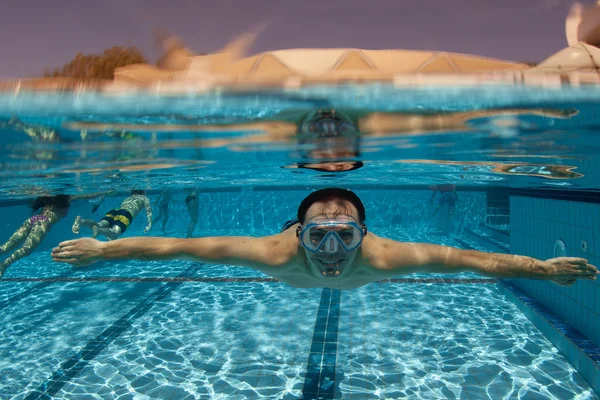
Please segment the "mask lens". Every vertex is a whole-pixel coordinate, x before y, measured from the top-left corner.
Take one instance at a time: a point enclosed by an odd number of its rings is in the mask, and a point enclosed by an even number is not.
[[[319,251],[336,252],[342,249],[346,251],[352,251],[360,245],[363,235],[361,229],[354,223],[337,223],[309,224],[301,233],[301,240],[304,247],[311,251],[315,252]]]

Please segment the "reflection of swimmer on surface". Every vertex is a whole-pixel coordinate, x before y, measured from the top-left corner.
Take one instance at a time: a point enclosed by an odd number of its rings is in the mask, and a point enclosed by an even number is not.
[[[124,141],[128,141],[143,140],[143,136],[139,134],[122,130],[118,131],[114,130],[109,130],[100,132],[99,134],[90,136],[87,130],[81,130],[80,133],[82,140],[91,139],[102,137],[108,137],[106,138],[116,139]]]
[[[12,117],[9,121],[1,124],[2,128],[10,128],[20,130],[36,142],[51,143],[64,143],[69,141],[62,137],[58,131],[52,128],[39,125],[29,124],[24,122],[17,117]],[[95,132],[91,136],[86,130],[82,130],[79,135],[83,141],[102,137],[114,138],[125,141],[130,140],[134,140],[142,138],[141,135],[132,132],[122,131],[109,131]]]
[[[70,129],[85,129],[99,131],[113,130],[173,132],[230,131],[254,131],[262,133],[247,137],[231,139],[218,139],[206,140],[202,143],[207,147],[224,146],[236,143],[267,143],[277,141],[288,141],[298,134],[308,134],[335,130],[339,133],[360,133],[367,136],[383,136],[401,134],[420,135],[470,130],[469,121],[478,118],[519,115],[534,115],[555,118],[568,118],[577,114],[576,110],[540,109],[517,109],[504,108],[456,112],[415,113],[401,112],[380,112],[353,110],[284,111],[272,117],[268,117],[262,120],[236,124],[181,125],[177,124],[131,124],[84,122],[78,121],[66,122],[65,126]]]
[[[430,199],[430,204],[432,204],[435,197],[438,192],[441,194],[437,207],[433,214],[432,219],[434,219],[440,209],[444,204],[448,204],[449,213],[449,217],[451,218],[455,209],[456,204],[458,200],[458,195],[456,191],[456,185],[452,184],[443,184],[439,185],[432,185],[428,188],[433,191],[432,195]]]
[[[293,166],[288,166],[284,168],[301,169],[308,169],[321,172],[346,172],[356,170],[362,168],[364,165],[362,161],[325,161],[327,162],[304,163],[298,163]]]
[[[52,250],[52,256],[55,261],[69,263],[76,266],[86,266],[101,260],[135,259],[144,260],[160,260],[181,259],[207,263],[235,265],[252,268],[298,288],[325,287],[339,289],[353,289],[380,280],[411,273],[457,273],[467,271],[498,278],[509,277],[551,280],[562,285],[571,285],[578,279],[596,279],[597,269],[583,258],[561,257],[544,261],[512,254],[489,253],[422,243],[400,242],[380,237],[367,231],[365,207],[359,197],[348,189],[327,188],[313,192],[299,204],[296,221],[288,222],[287,229],[277,234],[263,237],[233,236],[190,238],[127,238],[109,242],[102,242],[89,238],[65,241]]]
[[[34,214],[23,223],[6,242],[0,248],[0,254],[4,254],[23,242],[23,246],[0,264],[0,275],[1,277],[9,266],[20,259],[30,255],[39,245],[43,240],[53,225],[66,216],[71,203],[76,200],[80,199],[98,197],[98,194],[76,196],[62,195],[37,197],[31,205]],[[40,209],[40,213],[35,213]]]
[[[158,200],[158,207],[159,211],[157,216],[154,220],[153,224],[155,224],[161,219],[163,220],[161,229],[164,234],[166,225],[169,218],[169,204],[172,198],[171,192],[165,189],[161,194]]]
[[[2,127],[7,127],[20,130],[22,131],[33,140],[37,142],[53,143],[57,143],[62,142],[62,139],[56,130],[47,127],[39,126],[28,124],[22,121],[16,117],[12,117],[9,121],[2,124]]]
[[[143,190],[132,190],[131,195],[122,202],[119,209],[109,211],[100,221],[87,220],[77,216],[72,227],[72,232],[79,235],[80,225],[92,229],[94,239],[99,234],[106,236],[110,240],[114,240],[124,233],[133,220],[144,207],[147,215],[148,223],[143,233],[148,232],[152,226],[152,210],[150,202],[148,198]]]
[[[409,160],[398,160],[397,162],[405,164],[423,164],[446,165],[461,165],[465,171],[474,166],[488,166],[493,167],[488,172],[495,172],[493,173],[541,177],[548,179],[571,179],[583,177],[584,175],[571,170],[578,168],[575,166],[536,164],[522,163],[514,163],[508,164],[490,161],[457,161],[435,160],[425,160],[411,159]],[[564,156],[555,156],[554,158],[560,158]]]
[[[199,213],[199,206],[198,195],[197,191],[194,189],[190,190],[185,199],[186,207],[190,216],[190,221],[188,225],[186,237],[188,238],[192,237],[193,233],[198,221]]]

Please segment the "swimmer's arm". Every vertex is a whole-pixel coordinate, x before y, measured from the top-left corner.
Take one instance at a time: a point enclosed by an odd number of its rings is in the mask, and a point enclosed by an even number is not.
[[[58,247],[53,249],[52,256],[55,261],[68,263],[79,266],[85,266],[101,260],[133,259],[146,261],[151,260],[171,260],[175,259],[243,266],[263,271],[272,267],[283,264],[282,252],[277,249],[281,240],[276,235],[267,237],[244,237],[240,236],[193,238],[189,239],[154,237],[133,237],[104,242],[89,238],[61,242]]]
[[[566,119],[578,114],[578,110],[572,109],[518,109],[504,108],[500,109],[476,110],[460,112],[408,113],[378,112],[369,113],[359,119],[359,131],[377,136],[386,134],[410,132],[412,134],[432,133],[438,131],[459,131],[467,128],[467,122],[474,119],[500,116],[533,115],[554,118]]]
[[[101,132],[109,130],[126,130],[132,132],[232,132],[264,132],[276,138],[289,137],[293,136],[297,129],[297,124],[285,121],[274,121],[253,122],[238,124],[214,124],[210,125],[198,124],[197,125],[185,124],[108,124],[85,122],[69,122],[64,125],[67,129],[74,130],[86,130],[92,132]]]
[[[379,268],[389,271],[392,275],[414,273],[450,273],[473,272],[486,276],[500,278],[561,279],[593,278],[598,272],[594,266],[587,264],[587,260],[576,258],[557,258],[545,261],[529,257],[509,254],[491,253],[430,244],[397,242],[391,240],[377,238],[381,240],[377,251],[382,255]]]
[[[152,217],[153,217],[152,213],[152,209],[150,201],[148,197],[145,197],[144,201],[145,211],[146,209],[147,220],[148,222],[146,227],[143,232],[147,232],[151,229],[152,225]]]

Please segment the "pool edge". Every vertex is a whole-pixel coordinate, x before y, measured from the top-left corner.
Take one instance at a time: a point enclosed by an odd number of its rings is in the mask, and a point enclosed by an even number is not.
[[[509,282],[501,280],[497,284],[499,289],[544,335],[582,376],[594,391],[596,395],[600,396],[600,364],[593,359],[588,353],[574,342],[572,335],[562,331],[557,327],[556,322],[562,319],[528,295],[522,290]],[[576,330],[565,322],[563,323],[573,331],[583,337],[585,337]],[[546,314],[551,315],[554,321],[550,320],[539,311],[543,311]],[[595,358],[600,359],[600,352]],[[531,308],[532,305],[537,309]]]

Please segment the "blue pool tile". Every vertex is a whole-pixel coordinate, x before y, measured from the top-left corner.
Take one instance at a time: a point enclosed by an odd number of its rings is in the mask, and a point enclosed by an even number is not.
[[[324,352],[324,344],[322,341],[316,342],[313,341],[312,345],[311,343],[310,353],[320,353]]]
[[[304,384],[302,389],[303,399],[333,399],[336,388],[335,371],[339,315],[341,294],[339,290],[323,289],[321,296],[321,300],[317,314],[311,346],[311,352],[309,355]]]
[[[325,342],[324,345],[323,352],[327,354],[336,353],[337,349],[337,342]]]
[[[600,382],[596,382],[595,380],[600,370],[600,364],[594,359],[596,354],[600,354],[600,348],[594,341],[590,340],[551,311],[528,296],[514,285],[507,282],[502,282],[500,286],[522,311],[565,356],[577,371],[579,371],[582,375],[593,388],[598,391],[600,388]]]
[[[312,341],[313,343],[318,342],[325,342],[325,332],[315,332],[313,336]]]
[[[332,342],[337,343],[338,332],[327,332],[325,335],[325,342]]]

